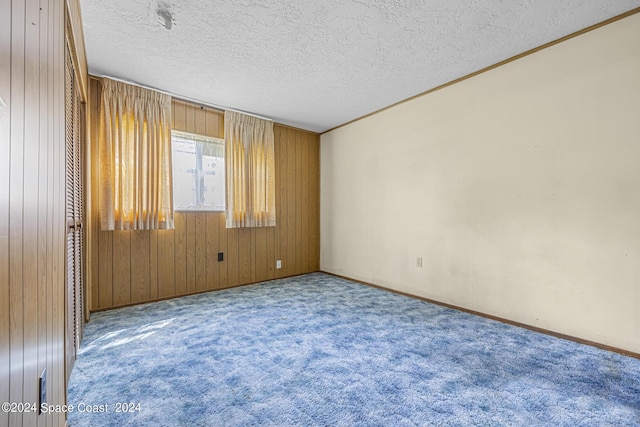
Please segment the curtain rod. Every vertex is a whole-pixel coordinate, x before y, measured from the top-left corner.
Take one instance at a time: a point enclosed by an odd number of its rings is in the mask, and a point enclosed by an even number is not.
[[[189,102],[208,107],[224,111],[228,110],[255,117],[261,119],[273,122],[273,119],[240,110],[224,107],[219,105],[213,104],[192,98],[186,97],[179,95],[163,90],[143,85],[133,82],[122,79],[104,75],[96,77],[106,78],[142,88],[156,91],[172,97],[176,99]]]

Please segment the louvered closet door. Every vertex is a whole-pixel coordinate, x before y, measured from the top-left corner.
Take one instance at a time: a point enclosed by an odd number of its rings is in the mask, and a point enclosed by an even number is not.
[[[67,267],[66,326],[66,374],[68,380],[74,364],[82,335],[84,306],[84,226],[84,200],[82,152],[83,130],[81,120],[83,106],[80,99],[80,95],[71,57],[67,46],[65,82],[66,148],[66,212],[67,234]]]

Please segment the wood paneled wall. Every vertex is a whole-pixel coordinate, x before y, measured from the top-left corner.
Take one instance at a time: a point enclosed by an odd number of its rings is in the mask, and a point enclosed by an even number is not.
[[[0,402],[38,402],[38,379],[45,367],[47,372],[47,403],[60,405],[66,402],[64,366],[64,319],[66,231],[65,222],[64,69],[65,47],[65,0],[41,2],[4,0],[0,2],[0,292]],[[65,424],[65,413],[43,414],[0,411],[0,426],[61,426]]]
[[[92,155],[91,210],[92,231],[90,238],[92,247],[90,284],[91,288],[91,310],[98,310],[218,289],[311,272],[319,270],[319,135],[275,124],[275,137],[277,214],[277,227],[264,228],[226,229],[223,212],[191,213],[175,213],[175,230],[143,231],[100,231],[98,195],[97,157]],[[221,111],[173,100],[173,129],[224,138],[224,115]],[[91,78],[90,83],[90,99],[91,123],[98,123],[99,80]],[[92,152],[97,154],[97,126],[92,126],[91,135]],[[217,252],[224,252],[224,261],[217,262]],[[276,269],[276,260],[282,260],[282,269]]]

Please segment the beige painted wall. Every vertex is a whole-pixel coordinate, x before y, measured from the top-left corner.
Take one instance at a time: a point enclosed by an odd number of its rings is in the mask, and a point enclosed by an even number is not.
[[[328,133],[321,137],[321,270],[344,276],[640,353],[640,13]],[[423,257],[423,268],[416,267],[417,256]]]

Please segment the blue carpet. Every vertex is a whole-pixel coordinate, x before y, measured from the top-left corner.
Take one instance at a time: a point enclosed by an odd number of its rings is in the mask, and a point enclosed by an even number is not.
[[[69,415],[70,426],[464,426],[468,425],[515,426],[640,426],[640,360],[541,334],[315,272],[314,274],[93,314],[87,327],[70,383],[68,402],[76,407]],[[117,403],[134,403],[123,407]]]

